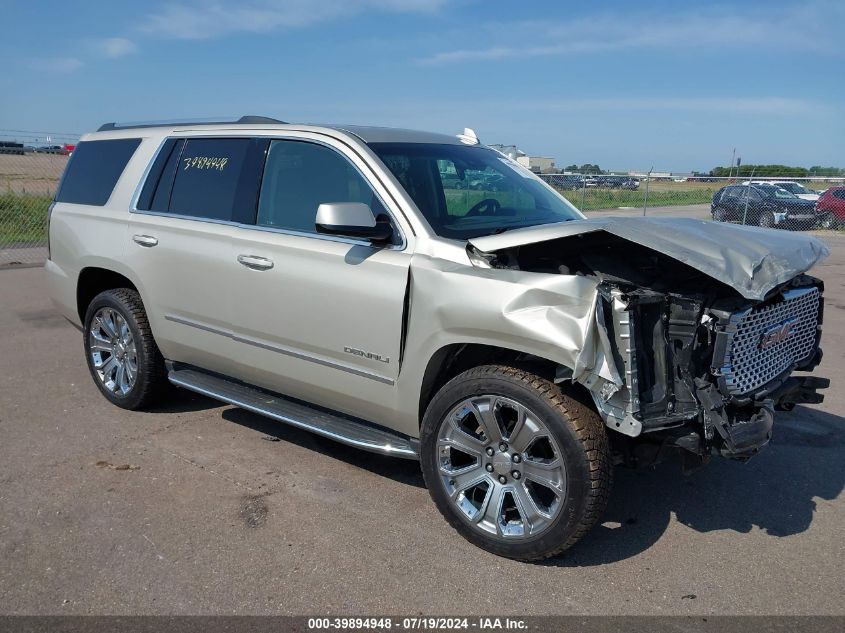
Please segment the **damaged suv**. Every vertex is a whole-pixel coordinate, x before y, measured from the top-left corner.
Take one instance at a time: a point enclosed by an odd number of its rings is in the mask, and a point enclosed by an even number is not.
[[[431,496],[449,523],[468,540],[499,555],[530,561],[552,556],[571,546],[599,519],[609,497],[614,465],[643,466],[679,452],[688,470],[716,456],[745,460],[771,438],[775,410],[820,401],[828,380],[807,375],[821,361],[822,282],[806,274],[828,251],[812,236],[688,219],[614,218],[587,220],[559,194],[523,167],[480,143],[471,129],[457,137],[385,128],[298,125],[246,116],[236,122],[134,126],[106,125],[81,140],[67,168],[50,214],[47,271],[51,296],[64,315],[82,329],[85,358],[96,386],[114,405],[139,410],[163,396],[168,382],[362,449],[419,461]]]

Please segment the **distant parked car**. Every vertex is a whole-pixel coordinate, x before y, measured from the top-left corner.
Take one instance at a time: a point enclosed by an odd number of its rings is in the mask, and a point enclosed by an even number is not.
[[[67,155],[70,153],[61,145],[48,145],[37,147],[35,151],[38,153],[52,154]]]
[[[0,142],[0,154],[5,154],[24,155],[24,149],[23,144],[14,142],[7,142],[3,141],[5,142]]]
[[[619,187],[623,189],[630,190],[634,190],[638,189],[640,185],[640,181],[635,178],[628,178],[623,180],[619,183]]]
[[[553,175],[548,175],[543,177],[544,180],[554,187],[561,189],[565,189],[576,190],[582,187],[582,176],[574,174],[555,174]]]
[[[845,225],[845,186],[835,186],[827,189],[820,197],[816,203],[816,210],[819,217],[819,225],[823,228],[836,228]]]
[[[804,200],[785,190],[770,184],[727,185],[715,193],[711,205],[711,212],[714,220],[722,222],[737,222],[771,228],[809,228],[815,225],[818,219],[815,210],[815,205],[812,201]]]
[[[794,181],[751,181],[751,184],[767,184],[779,187],[789,192],[802,199],[809,200],[814,202],[819,199],[819,193],[809,189]],[[747,181],[741,184],[746,185],[750,183]]]
[[[463,181],[459,176],[451,174],[447,174],[441,173],[440,176],[442,185],[444,189],[464,189],[465,185]]]
[[[477,190],[496,192],[506,190],[508,185],[503,177],[499,175],[484,174],[483,176],[469,181],[467,188]]]

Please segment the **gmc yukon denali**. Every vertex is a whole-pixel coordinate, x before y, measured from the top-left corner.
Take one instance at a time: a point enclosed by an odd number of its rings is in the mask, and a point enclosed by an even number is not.
[[[94,382],[108,401],[130,410],[148,407],[173,384],[365,450],[419,461],[431,497],[448,522],[469,541],[502,556],[531,561],[558,554],[576,542],[600,517],[608,499],[615,465],[645,466],[677,453],[685,470],[696,468],[715,456],[745,461],[772,436],[775,411],[820,401],[828,380],[808,375],[821,361],[822,283],[805,273],[828,254],[825,246],[813,237],[769,229],[678,218],[587,218],[529,171],[479,141],[473,130],[451,136],[388,128],[299,125],[249,115],[233,122],[132,125],[107,124],[81,140],[68,165],[50,213],[47,273],[52,298],[65,317],[82,329],[85,358]]]

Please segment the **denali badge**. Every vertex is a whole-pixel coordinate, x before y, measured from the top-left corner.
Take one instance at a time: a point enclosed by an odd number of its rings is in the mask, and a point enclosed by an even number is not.
[[[385,357],[374,353],[368,352],[358,349],[345,346],[344,348],[344,352],[352,354],[358,356],[386,363],[389,363],[390,361],[389,357]]]
[[[762,351],[781,342],[786,340],[794,335],[796,326],[799,318],[793,317],[784,321],[769,328],[762,334],[759,347]]]

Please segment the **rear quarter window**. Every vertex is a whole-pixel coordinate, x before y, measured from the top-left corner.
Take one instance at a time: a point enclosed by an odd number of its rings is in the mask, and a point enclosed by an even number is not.
[[[106,204],[117,182],[140,143],[140,138],[128,138],[80,142],[76,147],[68,163],[56,196],[57,202],[102,206]]]

